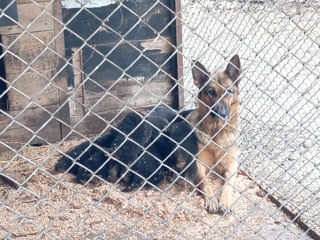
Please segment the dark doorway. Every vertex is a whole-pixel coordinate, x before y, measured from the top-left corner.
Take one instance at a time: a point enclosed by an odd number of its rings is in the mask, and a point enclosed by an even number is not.
[[[2,41],[1,34],[0,37],[0,109],[3,110],[8,110],[8,99],[6,89],[7,91],[7,85],[5,81],[6,77],[5,75],[5,71],[4,56],[2,56],[3,52]]]

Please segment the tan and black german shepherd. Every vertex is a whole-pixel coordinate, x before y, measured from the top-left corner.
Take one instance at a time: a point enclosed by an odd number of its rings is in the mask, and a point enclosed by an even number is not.
[[[240,79],[240,70],[241,68],[239,56],[234,55],[227,66],[225,71],[210,73],[200,62],[194,62],[192,72],[195,85],[199,88],[197,109],[191,112],[187,117],[188,122],[195,130],[198,145],[197,166],[197,173],[195,182],[203,194],[205,199],[207,211],[211,213],[221,213],[231,209],[232,203],[232,199],[233,187],[235,183],[238,166],[237,160],[239,153],[237,142],[240,132],[239,106],[240,107],[239,91],[238,87]],[[218,204],[211,200],[214,195],[213,189],[208,177],[210,171],[214,171],[224,178],[225,183],[218,197]]]
[[[116,182],[123,181],[126,187],[122,191],[132,191],[146,185],[157,186],[163,181],[165,175],[174,176],[173,172],[186,178],[200,188],[205,197],[207,210],[212,213],[217,212],[221,213],[232,206],[232,194],[238,167],[237,158],[239,153],[236,143],[240,133],[239,112],[239,97],[238,88],[240,73],[240,61],[237,54],[230,61],[225,71],[209,73],[201,63],[195,61],[192,71],[194,82],[199,89],[197,109],[185,111],[178,113],[170,109],[162,108],[155,109],[146,118],[135,112],[129,112],[116,128],[98,138],[94,141],[86,141],[71,149],[60,158],[54,167],[57,172],[67,171],[75,175],[78,183],[87,183],[96,175],[107,181]],[[213,188],[208,179],[208,174],[213,171],[218,173],[226,180],[216,205],[212,199],[214,195]],[[197,160],[193,161],[195,155]]]

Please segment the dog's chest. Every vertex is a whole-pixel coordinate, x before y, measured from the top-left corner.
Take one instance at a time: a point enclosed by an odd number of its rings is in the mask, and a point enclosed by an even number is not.
[[[198,160],[203,163],[207,166],[215,166],[218,160],[221,163],[216,166],[216,171],[221,171],[220,164],[225,164],[225,156],[232,155],[234,160],[236,160],[238,156],[238,150],[236,142],[240,134],[236,134],[234,131],[230,132],[222,132],[214,138],[211,139],[203,134],[199,131],[197,135],[199,152],[198,156]]]
[[[226,150],[235,144],[238,139],[240,134],[238,129],[223,129],[222,131],[217,134],[217,136],[212,139],[213,144],[219,145],[217,146],[220,147],[224,148],[224,150]]]
[[[240,125],[238,121],[232,126],[226,125],[221,127],[215,122],[211,123],[207,123],[203,122],[198,125],[199,120],[198,119],[199,117],[195,111],[187,118],[192,128],[195,128],[195,133],[197,138],[198,144],[209,147],[213,150],[218,149],[223,150],[227,150],[234,145],[238,139],[240,135]]]

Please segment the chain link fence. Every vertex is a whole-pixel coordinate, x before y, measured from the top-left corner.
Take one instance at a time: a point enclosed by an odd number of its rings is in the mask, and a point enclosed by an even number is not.
[[[100,0],[6,0],[0,2],[0,179],[0,236],[4,239],[302,239],[319,238],[320,228],[319,208],[320,164],[319,126],[320,86],[320,1],[220,1],[204,0],[186,1],[146,0],[132,1]],[[192,60],[198,60],[211,71],[224,70],[233,54],[239,54],[242,65],[240,88],[241,104],[241,135],[237,142],[240,147],[239,172],[233,191],[234,199],[232,211],[227,214],[211,214],[206,211],[203,197],[183,175],[178,181],[165,180],[162,184],[127,193],[122,192],[119,181],[113,183],[96,175],[98,182],[92,185],[93,177],[81,184],[75,183],[73,175],[66,172],[57,174],[53,168],[62,155],[86,140],[91,144],[117,127],[127,112],[132,111],[144,115],[159,107],[165,107],[173,111],[195,109],[198,90],[194,85],[192,77]],[[218,177],[210,176],[216,196],[220,193],[222,180]]]

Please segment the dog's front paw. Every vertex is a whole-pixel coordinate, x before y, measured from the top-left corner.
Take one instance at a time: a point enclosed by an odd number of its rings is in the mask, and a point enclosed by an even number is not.
[[[222,193],[219,197],[218,203],[219,202],[218,206],[218,210],[217,212],[221,214],[222,214],[226,213],[231,212],[232,200],[232,196],[230,194],[226,194]]]
[[[211,214],[216,213],[218,212],[219,208],[218,204],[212,199],[206,199],[205,202],[205,208],[207,212]]]

